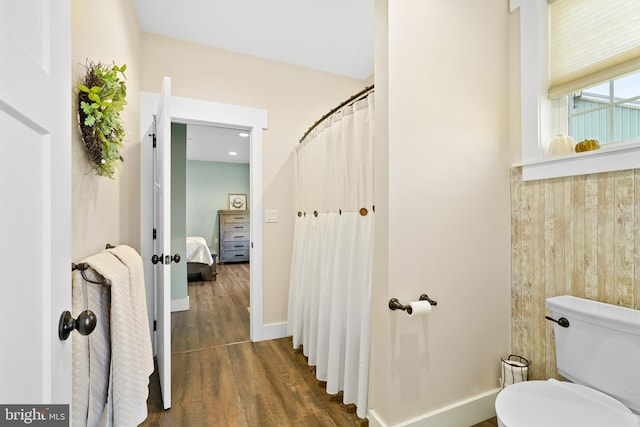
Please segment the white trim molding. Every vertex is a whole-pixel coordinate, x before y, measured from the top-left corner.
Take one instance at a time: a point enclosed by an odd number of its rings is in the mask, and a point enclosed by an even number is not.
[[[171,302],[171,312],[186,311],[188,311],[190,307],[189,299],[189,295],[187,297],[179,299],[172,299]]]
[[[396,424],[388,424],[381,419],[374,409],[370,410],[367,416],[370,427],[444,427],[449,426],[453,427],[474,425],[495,416],[495,400],[501,389],[498,388],[455,403],[424,414],[418,417]]]
[[[251,341],[255,342],[276,339],[282,338],[288,336],[287,331],[287,322],[281,322],[283,323],[266,324],[257,329],[251,337]]]
[[[251,205],[250,218],[251,223],[250,234],[251,245],[250,282],[250,304],[251,308],[250,331],[250,341],[261,341],[267,339],[286,337],[286,325],[265,325],[263,315],[263,242],[262,233],[263,229],[262,182],[262,132],[268,126],[267,111],[263,109],[171,96],[170,107],[172,122],[223,125],[247,129],[250,133],[250,183]],[[141,149],[141,250],[143,259],[150,259],[152,251],[149,235],[152,228],[152,189],[147,182],[151,172],[152,149],[149,144],[143,143]],[[159,95],[155,93],[141,92],[140,102],[141,120],[141,141],[149,138],[145,133],[152,122]],[[145,282],[152,283],[152,268],[145,268]]]
[[[552,158],[540,161],[522,163],[524,181],[597,173],[640,168],[640,143],[636,142],[631,144],[617,143],[603,146],[597,150],[570,154],[556,158]]]

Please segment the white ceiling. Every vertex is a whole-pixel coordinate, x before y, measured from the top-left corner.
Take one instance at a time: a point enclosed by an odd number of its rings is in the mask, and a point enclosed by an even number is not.
[[[187,160],[195,160],[246,164],[250,163],[250,138],[238,135],[244,130],[188,123],[187,126]],[[236,155],[228,154],[235,151]]]
[[[373,75],[374,49],[374,0],[180,0],[134,0],[139,23],[143,31],[300,66],[363,80]]]
[[[373,74],[374,30],[374,0],[180,0],[134,0],[138,20],[143,31],[294,65],[318,70],[361,80],[367,79]],[[188,125],[188,158],[201,160],[249,162],[249,141],[237,138],[237,131],[201,125]],[[229,161],[230,145],[235,141],[240,145],[232,149],[239,154]],[[215,142],[213,151],[210,142]]]

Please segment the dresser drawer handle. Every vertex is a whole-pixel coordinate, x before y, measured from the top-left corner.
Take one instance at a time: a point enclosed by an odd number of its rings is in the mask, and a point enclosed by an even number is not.
[[[236,226],[233,228],[240,229],[245,228],[242,226]]]

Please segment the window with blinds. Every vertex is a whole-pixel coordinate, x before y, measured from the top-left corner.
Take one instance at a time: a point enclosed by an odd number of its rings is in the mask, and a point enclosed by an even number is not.
[[[549,56],[549,99],[568,97],[559,101],[564,105],[568,105],[567,115],[569,134],[577,141],[588,139],[598,140],[600,144],[640,139],[640,49],[640,0],[555,0],[550,3]]]
[[[640,70],[640,0],[552,0],[550,4],[549,55],[549,98],[554,99]]]
[[[511,11],[519,10],[520,19],[521,131],[521,162],[524,180],[540,179],[634,169],[640,165],[640,0],[510,0]],[[549,149],[558,134],[573,136],[577,143],[590,139],[598,140],[600,144],[586,144],[597,149],[577,152],[556,151]]]

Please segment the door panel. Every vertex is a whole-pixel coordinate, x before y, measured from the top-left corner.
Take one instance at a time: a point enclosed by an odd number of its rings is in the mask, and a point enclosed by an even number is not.
[[[157,323],[156,340],[158,368],[164,409],[171,408],[171,269],[171,261],[166,262],[171,253],[170,241],[171,237],[170,223],[171,183],[171,159],[170,155],[171,145],[171,118],[169,108],[170,86],[170,79],[166,76],[163,81],[157,113],[155,119],[155,128],[156,146],[154,154],[154,225],[157,235],[154,245],[155,254],[164,256],[154,267],[154,286],[156,298],[156,317]]]
[[[71,309],[71,249],[70,236],[71,198],[70,187],[71,111],[70,0],[56,0],[54,6],[50,0],[17,2],[0,0],[0,50],[4,59],[0,79],[0,127],[3,135],[0,139],[0,195],[2,206],[0,210],[0,234],[4,243],[0,248],[0,340],[6,351],[0,351],[0,403],[26,404],[71,403],[71,340],[59,341],[57,334],[58,321],[62,311]]]

